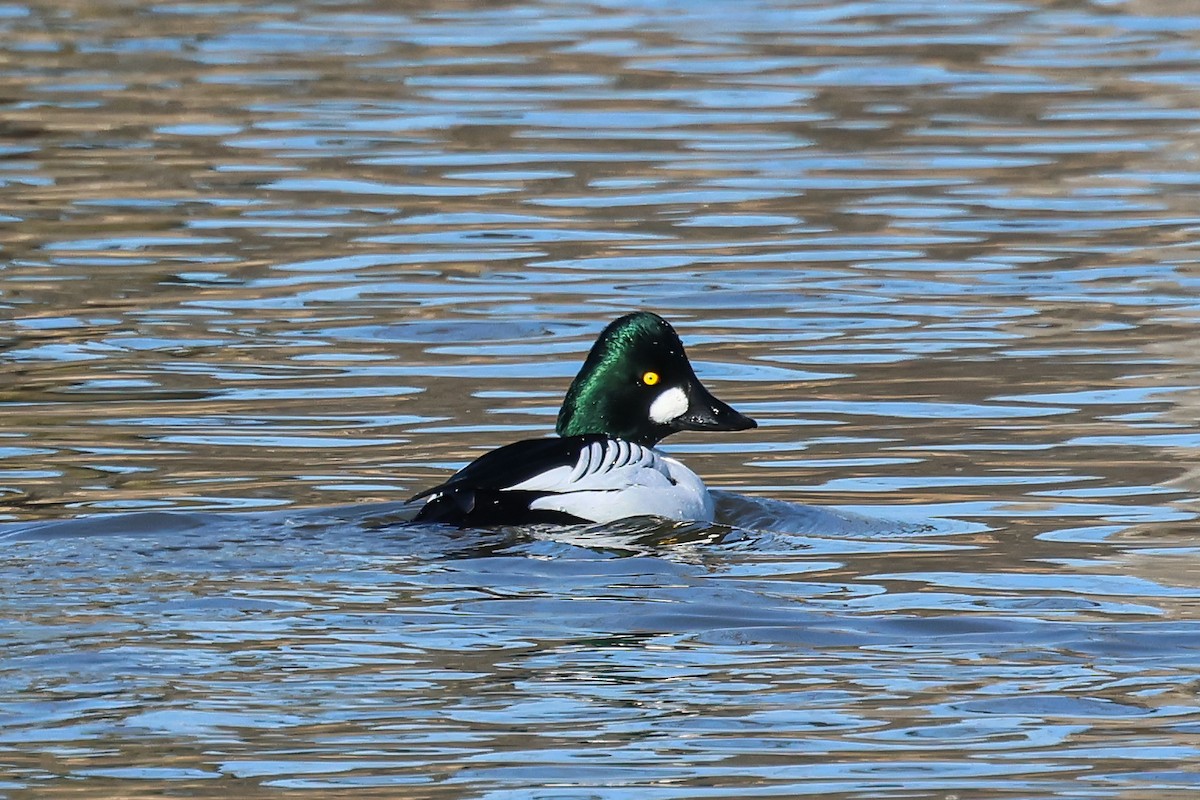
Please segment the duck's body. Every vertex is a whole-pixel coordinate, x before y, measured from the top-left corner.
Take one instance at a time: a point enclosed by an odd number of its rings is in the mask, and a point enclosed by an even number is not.
[[[740,430],[755,427],[755,423],[712,396],[697,380],[676,333],[664,319],[644,311],[618,318],[603,331],[567,394],[558,418],[558,438],[523,440],[486,453],[440,485],[420,493],[412,499],[429,498],[414,520],[469,526],[544,523],[608,522],[628,517],[653,516],[677,520],[713,521],[713,501],[698,475],[653,447],[663,437],[681,429]]]
[[[453,476],[449,481],[416,497],[432,496],[416,519],[424,521],[469,525],[546,523],[607,522],[634,516],[658,516],[673,519],[707,521],[713,520],[713,502],[702,480],[683,464],[649,447],[597,434],[520,441],[489,452]]]

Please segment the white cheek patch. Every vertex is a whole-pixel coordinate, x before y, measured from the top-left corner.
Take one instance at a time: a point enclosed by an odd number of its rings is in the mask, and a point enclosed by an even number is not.
[[[661,424],[666,424],[677,418],[686,412],[689,404],[686,394],[680,388],[672,388],[663,392],[654,400],[649,409],[650,418],[655,422]]]

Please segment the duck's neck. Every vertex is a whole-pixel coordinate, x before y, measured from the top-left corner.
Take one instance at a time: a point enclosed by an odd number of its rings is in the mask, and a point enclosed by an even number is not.
[[[629,414],[614,413],[614,409],[601,402],[578,398],[568,394],[558,416],[556,431],[558,435],[564,437],[591,434],[596,434],[624,440],[652,448],[666,434],[646,425],[635,425]]]

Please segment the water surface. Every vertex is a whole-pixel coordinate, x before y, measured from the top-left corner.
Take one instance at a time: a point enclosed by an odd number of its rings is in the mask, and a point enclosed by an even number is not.
[[[0,797],[92,797],[687,798],[1193,798],[1200,790],[1198,463],[1200,14],[1184,2],[791,3],[299,3],[16,3],[0,6],[0,550]],[[469,531],[403,526],[403,500],[494,445],[551,431],[561,395],[602,325],[634,307],[656,310],[676,324],[705,383],[762,425],[752,432],[674,436],[665,447],[720,489],[718,526],[623,523],[602,528]]]

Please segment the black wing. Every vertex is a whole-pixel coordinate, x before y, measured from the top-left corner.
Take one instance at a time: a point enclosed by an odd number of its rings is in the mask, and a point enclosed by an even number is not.
[[[547,470],[576,463],[582,450],[593,442],[606,440],[604,435],[589,434],[569,437],[522,440],[486,453],[456,473],[444,483],[414,495],[413,501],[436,494],[414,518],[414,522],[442,522],[461,525],[479,525],[580,522],[579,518],[557,511],[531,511],[528,504],[545,493],[530,491],[510,491],[509,488]]]

